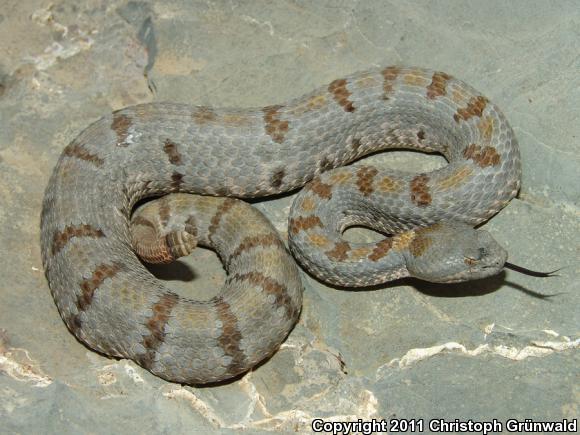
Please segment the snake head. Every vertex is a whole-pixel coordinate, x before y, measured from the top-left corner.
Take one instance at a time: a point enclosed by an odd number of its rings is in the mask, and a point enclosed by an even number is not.
[[[490,233],[484,230],[475,230],[471,226],[461,223],[443,223],[416,230],[415,237],[408,250],[405,254],[408,270],[411,276],[427,281],[441,283],[454,283],[484,278],[495,275],[501,272],[507,259],[507,253],[493,238]]]

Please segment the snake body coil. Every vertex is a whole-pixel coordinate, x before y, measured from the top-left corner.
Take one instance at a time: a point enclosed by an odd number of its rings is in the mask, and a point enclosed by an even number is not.
[[[487,233],[471,229],[497,212],[519,191],[520,163],[517,143],[508,123],[496,106],[472,88],[445,73],[415,68],[390,67],[354,74],[287,103],[258,109],[224,109],[165,103],[144,104],[120,110],[93,123],[65,148],[51,177],[44,199],[41,226],[42,257],[48,282],[60,314],[71,331],[88,346],[109,355],[130,358],[164,379],[186,383],[202,383],[224,380],[249,369],[276,350],[300,315],[302,288],[297,267],[267,220],[241,201],[210,196],[261,197],[295,189],[309,183],[292,206],[288,233],[291,250],[303,265],[325,281],[348,286],[368,285],[411,275],[432,281],[449,282],[484,277],[501,270],[507,255]],[[168,290],[142,266],[133,249],[147,261],[166,261],[188,252],[198,243],[216,248],[229,275],[220,295],[206,301],[186,299]],[[450,164],[434,172],[419,174],[385,172],[371,166],[340,167],[371,152],[396,146],[443,154]],[[393,236],[369,245],[344,242],[341,233],[350,225],[366,225]],[[178,192],[210,195],[188,199],[178,195],[158,200],[133,214],[133,226],[129,227],[133,206],[142,198]]]

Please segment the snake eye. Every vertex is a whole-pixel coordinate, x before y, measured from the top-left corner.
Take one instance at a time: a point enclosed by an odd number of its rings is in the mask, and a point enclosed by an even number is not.
[[[464,257],[464,261],[466,265],[471,266],[475,265],[477,263],[477,259],[470,257]]]
[[[478,264],[476,263],[487,255],[487,249],[483,247],[479,247],[477,253],[477,257],[469,256],[464,257],[464,261],[468,266],[472,266],[476,264]]]

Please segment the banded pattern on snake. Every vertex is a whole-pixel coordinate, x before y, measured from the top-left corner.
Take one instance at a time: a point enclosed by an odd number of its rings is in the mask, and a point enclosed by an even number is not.
[[[311,182],[298,194],[291,211],[288,234],[291,251],[306,268],[323,280],[343,286],[365,286],[411,275],[431,281],[452,282],[489,276],[500,271],[508,255],[485,231],[472,229],[496,213],[517,193],[520,183],[520,157],[513,131],[498,108],[471,87],[445,73],[417,68],[389,67],[353,74],[287,103],[258,109],[223,109],[167,103],[145,104],[122,109],[91,124],[64,149],[46,189],[41,220],[42,258],[50,289],[63,320],[80,341],[107,355],[130,358],[160,377],[181,383],[205,383],[228,379],[251,368],[276,350],[300,315],[302,289],[298,269],[269,222],[243,201],[223,197],[253,198],[290,191]],[[188,253],[198,243],[215,248],[229,275],[220,294],[208,301],[188,300],[170,291],[143,267],[133,250],[147,261],[167,261]],[[371,166],[343,166],[369,153],[389,148],[409,148],[443,154],[450,164],[430,173],[385,172]],[[392,236],[371,244],[352,244],[342,239],[342,232],[351,225],[365,225]],[[135,204],[143,198],[173,194],[149,203],[131,215]],[[175,192],[197,193],[208,196],[182,195]]]

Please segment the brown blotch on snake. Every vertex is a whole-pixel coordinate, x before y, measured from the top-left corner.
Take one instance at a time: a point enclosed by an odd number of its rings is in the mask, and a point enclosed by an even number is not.
[[[218,229],[222,218],[236,203],[235,201],[230,199],[226,199],[222,205],[219,208],[216,213],[211,220],[211,224],[209,228],[209,233],[208,238],[211,240]]]
[[[331,199],[332,195],[332,186],[328,184],[321,182],[320,177],[316,177],[304,188],[311,191],[321,198],[324,199]]]
[[[432,77],[432,80],[430,84],[427,88],[427,98],[432,99],[446,95],[447,91],[446,90],[447,83],[452,77],[446,73],[440,72],[435,72]]]
[[[377,168],[370,166],[361,166],[357,172],[357,179],[356,183],[360,192],[365,196],[369,196],[375,190],[373,185],[374,179],[378,172]]]
[[[425,174],[420,174],[412,179],[410,185],[411,201],[415,204],[419,206],[424,207],[430,205],[432,201],[432,198],[427,184],[429,181],[429,176]]]
[[[87,150],[81,145],[73,142],[66,147],[63,152],[64,155],[82,160],[93,164],[98,167],[103,166],[104,160],[96,155],[91,153]]]
[[[184,175],[176,171],[172,173],[170,186],[170,190],[174,192],[176,192],[180,191],[181,186],[183,183],[183,179]]]
[[[239,374],[246,358],[240,347],[242,336],[238,326],[238,320],[231,310],[230,306],[222,297],[218,297],[211,300],[214,302],[218,317],[222,324],[222,332],[218,341],[225,355],[232,358],[228,366],[228,372],[235,374]]]
[[[166,334],[165,327],[171,315],[171,311],[179,301],[179,296],[169,292],[162,295],[160,299],[151,307],[152,314],[145,324],[150,334],[143,337],[142,345],[146,349],[145,353],[139,356],[140,363],[147,369],[151,369],[155,361],[155,356],[159,348],[164,342]]]
[[[490,146],[481,147],[480,145],[476,144],[471,144],[463,150],[463,156],[464,158],[473,160],[475,163],[481,167],[495,166],[499,164],[501,159],[495,148]]]
[[[163,149],[167,155],[170,163],[174,165],[182,165],[182,157],[178,149],[178,145],[174,142],[169,139],[165,139]]]
[[[390,94],[394,91],[395,82],[401,70],[399,67],[388,67],[382,70],[383,80],[384,78],[383,85],[383,99],[388,99]]]
[[[88,224],[83,224],[79,225],[68,225],[61,231],[55,233],[53,237],[52,248],[52,255],[55,255],[63,249],[72,238],[79,237],[84,237],[99,238],[104,237],[103,231]]]
[[[322,227],[322,223],[319,217],[315,216],[309,216],[305,217],[299,216],[296,218],[289,220],[289,228],[292,234],[297,234],[301,231],[305,230],[304,231],[308,230],[317,226]]]
[[[486,97],[482,96],[478,96],[474,97],[471,97],[466,108],[459,108],[456,113],[453,117],[456,122],[462,120],[466,121],[473,117],[481,117],[489,101]]]
[[[244,238],[237,247],[232,253],[229,257],[226,262],[226,269],[228,268],[232,261],[244,252],[257,247],[277,246],[281,246],[281,243],[278,237],[274,234],[262,234],[260,235],[252,236]]]
[[[295,305],[289,297],[287,289],[285,285],[262,273],[257,271],[252,271],[244,274],[235,274],[233,277],[234,280],[247,281],[253,285],[261,287],[266,293],[274,296],[274,305],[277,307],[285,307],[287,318],[292,319],[297,317],[301,307],[295,307]]]
[[[202,125],[207,123],[216,121],[217,116],[213,109],[206,107],[199,107],[195,109],[193,115],[193,119],[197,124]]]
[[[349,257],[347,255],[351,248],[349,243],[344,241],[336,243],[333,249],[326,252],[326,255],[333,260],[342,261]]]
[[[343,79],[337,79],[330,84],[328,88],[329,92],[333,95],[333,97],[338,104],[347,112],[354,112],[355,108],[352,101],[348,100],[352,93],[347,89],[347,81]]]
[[[285,170],[282,168],[273,173],[273,174],[271,178],[270,185],[275,188],[280,188],[282,184],[285,174]]]
[[[391,249],[393,244],[392,238],[388,237],[378,242],[375,246],[372,252],[368,257],[368,259],[375,262],[379,260],[385,256]]]
[[[264,116],[265,130],[267,134],[271,137],[274,142],[278,143],[282,143],[286,134],[289,129],[289,121],[282,121],[280,118],[280,110],[283,106],[278,105],[263,107]]]
[[[107,278],[112,278],[121,270],[121,266],[117,264],[101,264],[95,268],[90,278],[83,280],[80,284],[81,292],[77,299],[77,308],[81,311],[86,311],[93,299],[94,293]]]
[[[432,243],[432,240],[427,236],[425,231],[417,230],[415,236],[412,240],[409,246],[409,250],[413,257],[420,257],[427,249]]]
[[[111,124],[111,129],[116,132],[117,136],[117,146],[125,147],[129,145],[127,142],[128,135],[128,131],[132,123],[130,118],[126,115],[122,114],[116,111],[113,115],[113,120]]]

